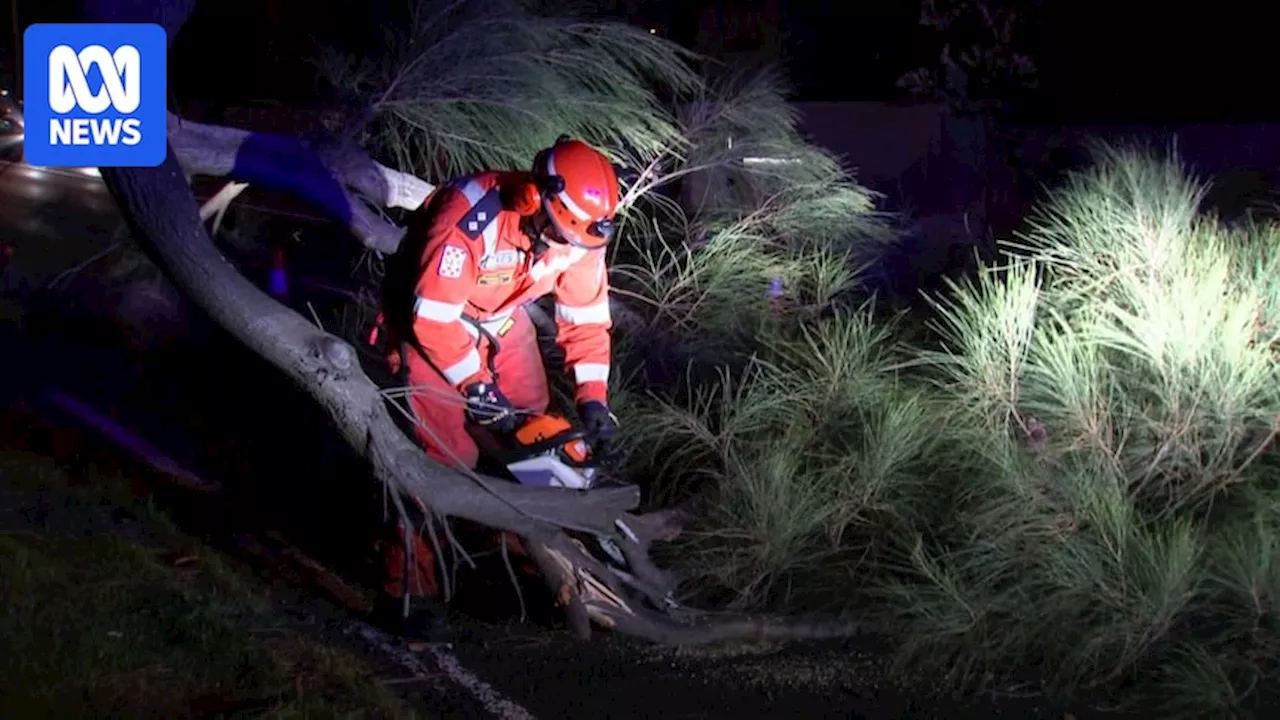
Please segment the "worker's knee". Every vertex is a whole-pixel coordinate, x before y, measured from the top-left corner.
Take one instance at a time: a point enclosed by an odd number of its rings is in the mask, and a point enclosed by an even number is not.
[[[463,402],[460,393],[425,363],[409,362],[409,385],[412,389],[409,399],[415,426],[415,436],[430,458],[451,467],[474,468],[478,461],[478,449],[466,426]]]

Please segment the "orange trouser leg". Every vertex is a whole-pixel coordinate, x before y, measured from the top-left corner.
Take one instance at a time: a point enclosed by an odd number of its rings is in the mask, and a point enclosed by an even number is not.
[[[407,384],[416,389],[410,396],[411,410],[416,419],[415,430],[418,439],[428,455],[442,464],[475,468],[480,451],[467,429],[463,399],[458,391],[415,351],[411,349],[406,356]],[[499,351],[493,356],[499,387],[517,409],[532,413],[546,412],[550,398],[548,383],[535,328],[525,311],[521,308],[513,314],[514,324],[498,340]],[[434,595],[438,590],[435,559],[430,546],[414,533],[415,561],[410,569],[409,590],[410,595]],[[405,559],[402,527],[396,526],[400,541],[386,543],[387,592],[397,595],[404,593]],[[498,542],[506,541],[516,555],[525,555],[523,545],[513,533],[499,534]],[[488,342],[481,345],[482,354],[489,352]]]
[[[550,403],[550,392],[544,364],[537,338],[536,329],[523,307],[513,315],[515,323],[499,340],[501,350],[496,357],[495,363],[499,376],[499,385],[504,394],[510,399],[513,405],[532,414],[545,413]],[[494,539],[498,542],[505,542],[509,551],[517,558],[526,558],[517,565],[524,572],[537,575],[537,567],[527,560],[528,554],[521,539],[514,533],[502,532]]]
[[[386,570],[384,591],[393,596],[401,596],[405,594],[416,597],[436,597],[439,592],[435,554],[430,546],[416,531],[410,534],[409,539],[412,546],[412,557],[406,558],[404,526],[397,522],[396,531],[397,538],[387,540],[383,554]]]
[[[478,459],[478,448],[466,428],[464,399],[457,389],[450,383],[413,348],[406,351],[407,383],[413,390],[409,398],[410,407],[415,419],[415,432],[418,440],[429,456],[445,465],[456,467],[474,468]]]
[[[534,414],[544,413],[549,405],[550,397],[547,376],[536,333],[536,328],[522,307],[513,314],[514,325],[498,339],[500,350],[495,357],[495,366],[498,376],[498,386],[516,408]]]
[[[408,399],[415,421],[415,435],[429,457],[445,465],[472,468],[477,463],[478,449],[466,429],[462,397],[454,387],[449,383],[412,348],[404,356],[407,384],[415,389]],[[385,591],[391,595],[434,596],[439,592],[438,569],[435,555],[430,545],[415,531],[411,532],[413,555],[406,574],[404,527],[397,523],[389,537],[382,543],[385,572]],[[428,510],[418,502],[418,506],[424,513]]]

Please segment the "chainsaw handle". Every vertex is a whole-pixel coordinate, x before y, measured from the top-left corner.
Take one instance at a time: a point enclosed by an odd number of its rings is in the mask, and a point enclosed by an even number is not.
[[[606,458],[610,456],[615,448],[614,440],[593,439],[585,438],[591,448],[593,458],[598,463],[604,462]]]
[[[566,458],[560,459],[568,466],[578,468],[586,468],[599,466],[612,448],[612,441],[594,439],[583,429],[574,428],[559,433],[547,439],[523,448],[533,455],[559,447],[575,440],[583,440],[591,450],[588,461],[579,462]]]

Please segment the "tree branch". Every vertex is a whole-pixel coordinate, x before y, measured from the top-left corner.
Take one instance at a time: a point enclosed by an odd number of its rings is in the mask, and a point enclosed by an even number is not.
[[[286,192],[305,201],[326,216],[340,223],[369,248],[385,254],[395,253],[405,231],[373,208],[417,209],[434,189],[433,185],[413,175],[397,171],[375,162],[359,148],[344,144],[308,143],[294,137],[193,122],[170,114],[168,121],[169,143],[187,175],[221,177],[259,187]]]

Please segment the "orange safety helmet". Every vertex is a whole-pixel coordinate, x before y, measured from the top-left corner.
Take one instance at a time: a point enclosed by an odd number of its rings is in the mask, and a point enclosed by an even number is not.
[[[611,239],[613,232],[613,217],[619,204],[620,192],[618,179],[612,164],[604,154],[582,141],[562,136],[554,146],[540,152],[534,161],[534,173],[540,184],[542,205],[559,236],[567,243],[585,249],[603,248]]]

